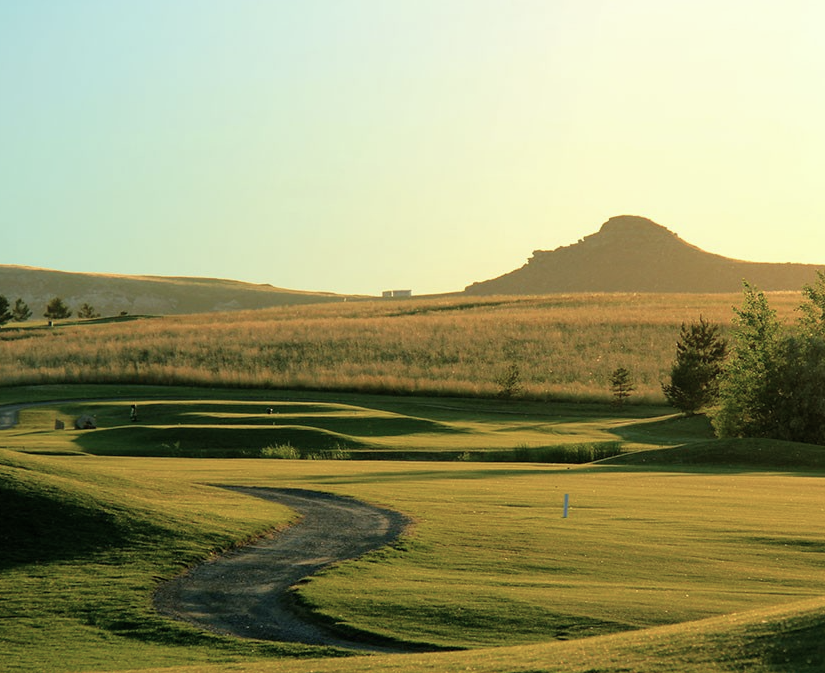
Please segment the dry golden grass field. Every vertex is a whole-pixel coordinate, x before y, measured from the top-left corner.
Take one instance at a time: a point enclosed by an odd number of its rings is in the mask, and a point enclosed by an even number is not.
[[[122,383],[334,390],[404,394],[494,396],[501,391],[500,379],[514,364],[518,369],[521,396],[528,399],[609,400],[609,375],[619,366],[630,369],[636,389],[630,401],[662,403],[661,383],[669,372],[681,323],[698,320],[700,315],[728,330],[735,306],[741,305],[741,294],[633,294],[585,294],[482,298],[450,297],[357,301],[282,307],[262,310],[161,317],[126,317],[87,321],[63,321],[50,328],[42,323],[13,324],[0,331],[0,380],[5,385],[49,383]],[[792,322],[801,293],[768,293],[769,302],[783,320]]]

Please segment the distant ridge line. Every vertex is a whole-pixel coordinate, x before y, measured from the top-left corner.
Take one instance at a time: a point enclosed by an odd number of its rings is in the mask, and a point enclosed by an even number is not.
[[[344,301],[348,295],[283,289],[264,284],[255,284],[225,279],[197,277],[134,275],[70,272],[15,265],[0,265],[0,293],[12,304],[19,298],[26,302],[32,312],[32,320],[41,319],[48,302],[55,296],[60,297],[76,317],[79,308],[85,303],[91,305],[101,316],[132,315],[162,315],[185,314],[268,308],[281,305]]]

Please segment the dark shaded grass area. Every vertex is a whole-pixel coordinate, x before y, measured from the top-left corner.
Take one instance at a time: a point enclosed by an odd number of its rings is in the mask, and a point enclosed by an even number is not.
[[[116,515],[107,511],[90,499],[79,496],[72,498],[54,488],[49,488],[40,483],[18,478],[14,470],[0,470],[0,570],[24,563],[48,563],[54,561],[75,559],[119,547],[129,542],[129,535]],[[158,533],[154,526],[132,521],[131,525],[138,533],[147,534]]]
[[[622,451],[621,442],[601,442],[570,444],[539,447],[516,447],[515,449],[480,452],[468,455],[467,460],[487,462],[525,462],[540,463],[581,464],[588,463],[614,456],[620,455]]]
[[[328,451],[352,449],[367,446],[358,439],[310,427],[292,426],[263,427],[258,428],[223,426],[219,427],[183,426],[160,427],[148,426],[137,426],[95,430],[81,435],[74,441],[86,452],[97,455],[124,455],[132,456],[222,458],[259,458],[264,456],[267,446],[289,445],[300,451]]]
[[[736,470],[819,471],[825,471],[825,447],[821,446],[763,438],[746,438],[742,439],[724,439],[696,442],[672,448],[649,450],[622,454],[603,461],[601,465],[649,467],[659,469],[664,467],[721,470]]]

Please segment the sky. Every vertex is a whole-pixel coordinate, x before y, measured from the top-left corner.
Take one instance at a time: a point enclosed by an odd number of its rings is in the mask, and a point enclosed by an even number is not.
[[[389,289],[410,289],[416,294],[451,292],[521,267],[535,250],[552,250],[594,233],[613,215],[646,216],[706,251],[749,261],[825,263],[825,4],[819,0],[111,0],[0,0],[0,262],[70,271],[227,278],[299,290],[375,295]]]

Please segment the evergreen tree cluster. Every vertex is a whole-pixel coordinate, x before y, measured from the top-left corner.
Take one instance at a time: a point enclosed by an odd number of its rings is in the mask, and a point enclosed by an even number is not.
[[[13,306],[11,306],[8,299],[4,296],[0,294],[0,328],[11,321],[20,322],[24,322],[30,318],[32,313],[27,304],[20,298],[16,300]]]
[[[32,312],[24,300],[19,297],[11,307],[8,298],[0,294],[0,328],[10,322],[25,322],[32,316]],[[60,297],[53,297],[48,303],[43,316],[50,320],[59,320],[68,318],[72,315],[72,311]],[[96,318],[100,316],[90,304],[84,302],[77,315],[82,319]]]
[[[763,293],[745,283],[742,308],[735,308],[729,344],[719,335],[719,327],[700,318],[698,323],[682,326],[669,382],[663,385],[663,392],[671,405],[688,414],[708,409],[716,434],[721,437],[762,437],[825,445],[825,273],[820,271],[814,284],[804,286],[799,320],[794,325],[782,325]]]

